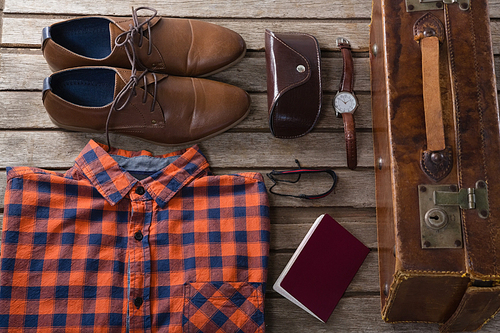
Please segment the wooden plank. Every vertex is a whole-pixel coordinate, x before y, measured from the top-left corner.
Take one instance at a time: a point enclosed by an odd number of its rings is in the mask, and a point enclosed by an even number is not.
[[[295,250],[309,230],[316,217],[311,217],[311,224],[273,224],[271,228],[271,240],[272,248],[276,250]],[[366,223],[346,222],[341,224],[342,226],[368,247],[372,249],[377,249],[377,233],[376,224],[372,223]]]
[[[42,100],[41,92],[21,91],[0,91],[0,108],[2,112],[0,115],[0,129],[17,129],[21,128],[26,129],[55,129],[58,127],[51,122],[43,105]]]
[[[380,312],[380,301],[378,296],[362,295],[356,296],[345,296],[342,298],[330,317],[327,323],[324,324],[302,310],[291,302],[279,296],[267,298],[265,303],[266,311],[266,332],[272,333],[283,332],[318,333],[335,332],[350,333],[369,332],[373,333],[406,332],[414,333],[429,332],[438,332],[438,324],[413,323],[388,324],[381,319]],[[481,329],[480,333],[498,333],[500,330],[500,317],[496,316]]]
[[[367,51],[369,47],[369,20],[339,21],[332,20],[312,21],[305,20],[237,19],[203,19],[205,21],[223,26],[240,33],[246,42],[248,50],[264,50],[264,32],[266,28],[276,32],[298,31],[315,35],[323,51],[338,51],[335,40],[339,35],[348,38],[354,51]],[[66,16],[59,16],[55,18],[47,16],[43,17],[28,17],[16,15],[5,15],[3,21],[2,47],[23,47],[40,48],[41,30],[45,27],[72,17]],[[500,54],[500,20],[491,20],[491,32],[493,44],[493,53]]]
[[[301,0],[248,0],[241,4],[237,4],[231,0],[216,0],[212,1],[196,0],[172,0],[167,2],[159,0],[149,0],[147,5],[156,9],[159,15],[178,17],[231,18],[303,18],[320,19],[343,18],[369,18],[371,13],[371,0],[366,0],[353,2],[340,0],[331,0],[325,5],[323,1]],[[137,8],[144,5],[144,1],[135,0],[127,2],[127,6],[118,0],[101,2],[97,6],[94,1],[86,0],[75,2],[62,2],[55,0],[46,0],[42,2],[35,0],[5,0],[4,13],[13,13],[46,14],[109,15],[131,15],[131,6]]]
[[[43,106],[41,93],[29,91],[0,91],[0,109],[4,111],[0,115],[0,129],[57,129],[58,127],[51,122]],[[250,113],[247,118],[235,127],[235,129],[269,131],[267,103],[267,95],[263,93],[252,93],[251,96],[252,101]],[[321,114],[319,119],[314,128],[316,130],[343,130],[343,123],[341,118],[337,118],[333,109],[332,102],[335,94],[329,93],[324,95]],[[360,106],[356,111],[356,125],[357,129],[369,129],[372,127],[371,112],[371,99],[369,93],[357,94]]]
[[[322,1],[302,0],[267,0],[263,1],[253,0],[244,2],[244,10],[232,0],[216,0],[207,2],[202,0],[172,0],[167,3],[160,0],[150,0],[147,5],[156,9],[159,15],[175,17],[216,18],[288,18],[330,19],[371,18],[371,0],[354,1],[331,0],[325,5]],[[143,1],[137,0],[129,1],[126,6],[116,0],[101,3],[97,6],[90,0],[74,2],[62,2],[55,0],[47,0],[42,2],[35,0],[5,0],[4,13],[43,14],[105,15],[114,15],[127,16],[131,14],[130,6],[137,8],[144,5]],[[489,0],[490,17],[495,18],[500,17],[500,0]]]
[[[304,167],[346,167],[344,133],[310,133],[303,137],[291,140],[278,139],[273,137],[270,133],[243,133],[227,132],[204,141],[199,144],[214,168],[233,168],[238,167],[272,169],[297,167],[294,161],[298,159]],[[8,166],[17,165],[35,166],[47,168],[67,168],[71,166],[74,159],[89,140],[94,138],[100,142],[106,142],[103,134],[95,134],[71,132],[47,131],[27,132],[19,131],[0,132],[0,147],[2,155],[1,168]],[[182,147],[167,147],[151,144],[146,144],[142,141],[129,137],[112,135],[112,144],[117,147],[130,150],[140,150],[146,148],[156,154],[161,154],[174,151]],[[373,167],[372,136],[370,132],[359,132],[358,137],[358,166],[363,167]]]
[[[0,81],[0,90],[41,90],[43,81],[45,77],[49,76],[51,72],[42,55],[38,51],[27,54],[23,53],[25,51],[15,49],[8,52],[4,50],[0,50],[0,68],[2,68],[2,76],[3,80]],[[257,56],[247,56],[241,62],[234,66],[211,77],[212,79],[224,82],[238,86],[247,91],[252,92],[265,92],[267,87],[266,78],[266,69],[264,53],[260,51]],[[327,92],[337,92],[340,79],[342,63],[342,58],[323,58],[322,62],[323,80],[323,90]],[[370,91],[370,86],[369,62],[368,58],[355,58],[355,87],[357,91]],[[18,75],[21,71],[24,75]]]
[[[248,50],[264,50],[264,32],[266,28],[276,32],[298,31],[314,35],[318,40],[320,47],[323,51],[328,51],[339,50],[336,46],[336,36],[342,36],[348,38],[354,51],[367,51],[369,46],[369,20],[338,21],[330,20],[315,21],[297,20],[276,20],[264,19],[260,20],[250,19],[204,19],[204,21],[220,25],[240,33],[245,40]],[[2,46],[7,47],[25,47],[40,48],[41,32],[43,28],[50,25],[64,20],[70,18],[69,16],[60,16],[56,18],[47,16],[41,17],[28,17],[17,15],[9,15],[4,17],[3,24]]]
[[[324,213],[328,213],[336,219],[338,207],[351,207],[362,208],[370,212],[368,217],[345,216],[339,221],[354,221],[373,220],[373,207],[375,207],[375,196],[374,177],[373,170],[369,169],[354,171],[346,169],[336,170],[339,180],[335,192],[324,198],[316,200],[309,200],[286,197],[269,194],[269,198],[272,216],[286,219],[288,223],[311,223],[320,215]],[[274,209],[278,207],[287,207],[287,209],[296,207],[307,208],[315,208],[314,214],[303,213],[302,218],[297,220],[287,217],[291,215],[278,212],[274,213]],[[314,179],[309,178],[301,181],[297,192],[305,192],[320,186],[329,186],[318,179]],[[6,174],[3,170],[0,174],[0,210],[3,206],[6,181]],[[222,170],[218,170],[217,174],[231,174],[245,170]],[[272,185],[268,178],[264,177],[267,189]],[[271,170],[253,170],[262,173],[268,172]],[[45,151],[41,151],[40,154],[49,154]],[[54,154],[50,154],[49,157],[55,158]],[[19,162],[14,165],[21,165]]]
[[[21,49],[12,50],[0,49],[0,68],[2,68],[2,76],[3,80],[0,81],[0,90],[41,90],[44,78],[50,76],[51,72],[46,63],[42,55],[31,51],[27,54]],[[215,80],[224,82],[235,85],[249,92],[258,93],[262,93],[266,92],[267,85],[266,80],[266,69],[265,60],[263,52],[258,52],[256,56],[249,55],[236,65],[209,78]],[[342,58],[329,58],[323,57],[322,62],[322,80],[324,93],[335,93],[338,89],[342,65]],[[358,93],[370,91],[370,83],[369,58],[354,58],[355,76],[355,89]],[[496,55],[495,60],[497,82],[500,82],[500,57]],[[19,75],[19,71],[25,73],[24,75]]]
[[[328,207],[271,207],[270,215],[272,224],[305,224],[312,225],[316,218],[322,214],[328,214],[334,218],[338,223],[376,223],[376,211],[374,207],[361,208],[339,207]],[[337,194],[331,194],[334,195],[338,195],[339,191],[336,191]],[[342,180],[342,174],[339,170],[340,175]]]
[[[266,298],[266,332],[274,333],[279,332],[321,333],[332,332],[352,333],[367,332],[377,332],[381,333],[386,332],[438,332],[438,325],[434,324],[387,324],[381,319],[380,312],[380,301],[378,296],[374,295],[373,296],[363,295],[364,296],[343,297],[333,312],[327,323],[325,324],[308,314],[291,302],[279,296]],[[489,325],[499,330],[500,326],[495,321],[485,327],[487,329]],[[489,332],[498,332],[491,329]]]

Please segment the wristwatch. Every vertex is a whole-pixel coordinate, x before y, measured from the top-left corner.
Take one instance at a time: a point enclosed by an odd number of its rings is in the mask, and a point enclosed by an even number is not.
[[[341,50],[343,61],[343,70],[339,90],[334,98],[333,105],[336,112],[336,116],[343,118],[344,129],[346,144],[346,151],[348,168],[354,170],[357,165],[357,159],[356,136],[354,119],[353,114],[359,105],[353,91],[354,81],[354,73],[350,42],[346,38],[340,37],[336,41],[337,45]]]

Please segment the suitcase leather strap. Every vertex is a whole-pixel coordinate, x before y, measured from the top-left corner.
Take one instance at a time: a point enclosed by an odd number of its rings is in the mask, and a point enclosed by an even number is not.
[[[430,13],[427,13],[417,20],[414,26],[414,38],[420,45],[422,60],[422,70],[423,96],[426,132],[426,147],[423,148],[421,163],[422,169],[430,178],[437,182],[446,177],[451,171],[453,164],[453,157],[451,147],[446,145],[441,98],[440,79],[440,44],[444,43],[445,35],[445,30],[443,25],[439,19]]]
[[[420,43],[422,58],[422,69],[423,91],[427,145],[427,149],[433,151],[440,151],[446,148],[441,101],[441,96],[439,76],[439,38],[435,36],[421,38]]]

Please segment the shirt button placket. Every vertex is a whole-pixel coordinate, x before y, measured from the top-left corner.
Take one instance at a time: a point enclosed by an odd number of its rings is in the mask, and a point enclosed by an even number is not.
[[[139,185],[133,191],[130,195],[132,208],[132,215],[129,227],[129,232],[130,238],[129,245],[130,267],[130,294],[129,305],[131,302],[130,313],[130,327],[131,331],[138,330],[143,330],[149,326],[150,320],[149,294],[150,282],[150,256],[149,243],[147,239],[152,216],[152,200],[144,196],[146,192],[145,188]]]

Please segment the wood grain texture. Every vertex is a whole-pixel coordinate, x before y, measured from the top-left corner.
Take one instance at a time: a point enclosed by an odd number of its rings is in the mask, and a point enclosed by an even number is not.
[[[326,2],[307,0],[248,0],[240,5],[231,0],[217,0],[213,1],[193,0],[174,0],[166,2],[158,0],[149,0],[147,5],[156,9],[160,15],[176,17],[219,18],[257,18],[261,19],[270,18],[278,19],[283,18],[334,19],[370,18],[371,12],[371,0],[354,1],[332,0]],[[62,2],[55,0],[47,0],[42,2],[35,0],[5,0],[4,13],[29,14],[61,14],[84,15],[130,15],[130,6],[137,7],[144,6],[144,1],[134,0],[125,2],[110,1],[100,2],[97,6],[94,1]],[[490,17],[496,18],[500,17],[500,0],[489,0]]]
[[[13,49],[8,52],[0,50],[0,66],[3,72],[0,84],[0,90],[41,90],[43,81],[45,77],[50,76],[51,72],[39,50],[35,50],[26,54],[23,49]],[[267,87],[266,78],[266,70],[265,59],[262,52],[259,52],[257,56],[247,56],[238,64],[209,78],[238,86],[243,89],[250,92],[265,92]],[[340,80],[340,68],[342,68],[342,58],[323,58],[322,63],[322,72],[323,88],[325,92],[336,93]],[[356,58],[354,64],[356,73],[355,78],[355,87],[357,91],[370,91],[369,62],[368,58]],[[19,71],[23,71],[23,76],[19,75]]]
[[[27,54],[21,49],[9,50],[8,52],[0,49],[0,68],[2,68],[2,80],[0,80],[0,90],[41,90],[43,81],[46,77],[52,74],[46,63],[40,51],[33,50]],[[211,79],[235,85],[249,92],[255,93],[258,92],[262,93],[266,92],[266,63],[261,51],[259,55],[253,57],[247,56],[238,64],[209,78]],[[333,93],[337,91],[340,80],[340,74],[342,66],[342,58],[322,58],[322,75],[323,91],[326,93]],[[358,92],[370,92],[369,58],[354,58],[355,82],[355,90]],[[495,68],[500,68],[500,57],[495,58]],[[21,76],[18,71],[22,70],[24,74]],[[497,82],[500,81],[497,70]]]
[[[51,122],[47,114],[43,105],[41,92],[37,91],[0,91],[0,109],[3,110],[0,114],[0,129],[57,129],[58,127]],[[255,130],[263,132],[269,132],[267,101],[267,95],[264,93],[251,93],[252,100],[250,114],[240,123],[235,128],[235,130]],[[335,94],[327,93],[323,97],[322,109],[320,117],[314,128],[314,131],[322,130],[323,131],[330,130],[339,131],[343,130],[342,118],[336,118],[332,103]],[[371,129],[371,99],[369,93],[364,93],[357,96],[360,105],[356,111],[356,129]]]
[[[363,52],[369,49],[369,19],[360,19],[337,21],[329,19],[318,21],[291,19],[266,19],[261,20],[251,19],[202,19],[202,20],[229,28],[239,33],[245,40],[249,51],[264,51],[264,29],[280,32],[300,31],[314,35],[317,39],[322,51],[338,51],[335,41],[337,36],[347,37],[351,43],[354,52]],[[5,47],[21,47],[40,48],[41,30],[47,26],[74,17],[61,15],[56,17],[48,16],[27,17],[8,14],[3,19],[3,32],[0,44]],[[493,53],[500,54],[500,21],[494,18],[491,22],[491,30],[493,45]]]
[[[213,1],[195,0],[175,0],[169,1],[151,0],[147,2],[147,6],[157,9],[160,15],[180,17],[255,18],[308,18],[312,19],[345,18],[369,18],[371,11],[371,1],[367,0],[354,2],[339,0],[330,0],[326,3],[321,1],[303,0],[247,0],[240,4],[231,0],[217,0]],[[131,7],[139,7],[144,5],[144,1],[136,0],[125,2],[111,1],[99,2],[98,6],[94,1],[62,2],[54,0],[46,0],[42,2],[35,0],[20,1],[16,0],[5,0],[4,12],[8,13],[51,14],[75,14],[130,15]]]
[[[369,44],[368,34],[369,30],[369,20],[349,20],[340,22],[332,20],[312,21],[296,20],[286,20],[280,19],[276,20],[266,19],[259,20],[253,19],[202,19],[204,21],[220,25],[240,33],[247,45],[247,49],[251,51],[260,51],[264,50],[264,33],[265,29],[279,32],[298,31],[312,34],[317,38],[322,51],[338,51],[335,41],[337,35],[344,36],[350,40],[354,51],[367,51]],[[43,28],[52,24],[71,18],[70,16],[59,16],[55,18],[47,16],[38,17],[24,17],[10,14],[4,17],[3,23],[4,31],[2,38],[2,45],[8,47],[23,47],[40,48],[41,32]]]
[[[345,167],[345,144],[343,140],[343,133],[311,133],[298,139],[286,140],[274,138],[270,133],[256,133],[250,132],[240,133],[232,131],[224,133],[208,140],[203,141],[199,144],[213,168],[226,168],[237,167],[274,169],[281,168],[293,168],[298,167],[293,160],[298,159],[304,167]],[[0,168],[16,165],[23,165],[47,168],[69,168],[80,152],[90,139],[95,139],[100,142],[105,142],[105,134],[93,134],[73,132],[51,131],[2,131],[0,135],[0,146],[3,150]],[[112,135],[111,141],[114,146],[130,150],[140,150],[146,148],[158,155],[177,150],[187,146],[170,147],[148,144],[136,139],[119,135]],[[360,132],[358,136],[358,167],[372,167],[373,163],[372,142],[371,132]]]
[[[265,173],[275,169],[282,170],[296,167],[294,160],[298,159],[304,167],[331,168],[337,172],[339,181],[335,192],[325,198],[313,201],[269,195],[271,207],[271,247],[266,304],[266,333],[386,332],[438,332],[438,326],[430,324],[385,324],[380,316],[374,176],[373,163],[369,60],[368,49],[371,0],[352,1],[344,0],[251,0],[247,1],[221,0],[179,0],[165,1],[151,0],[146,5],[157,8],[159,15],[200,19],[227,27],[240,33],[247,42],[248,52],[243,62],[210,78],[239,86],[248,91],[252,98],[251,112],[245,120],[228,132],[200,143],[200,147],[207,157],[215,174],[222,174],[254,171]],[[97,3],[86,0],[75,2],[48,0],[0,0],[0,25],[0,212],[2,211],[6,180],[5,166],[25,165],[64,171],[72,165],[74,159],[91,138],[104,143],[104,135],[69,132],[58,129],[48,118],[41,100],[42,80],[51,73],[40,51],[40,32],[43,27],[67,18],[83,15],[129,16],[131,6],[138,7],[146,3],[136,0],[121,2],[111,0]],[[272,285],[317,217],[327,212],[372,250],[327,323],[321,323],[273,291]],[[322,112],[314,131],[300,139],[284,140],[273,138],[268,129],[264,43],[265,28],[275,31],[297,31],[311,33],[318,39],[322,52],[322,77],[324,93]],[[355,88],[360,104],[356,114],[359,168],[354,172],[345,167],[345,150],[341,120],[335,117],[331,102],[339,84],[342,60],[334,40],[339,36],[347,37],[353,45],[355,59]],[[183,147],[164,147],[117,135],[112,135],[112,145],[129,150],[148,149],[160,155]],[[496,65],[500,69],[500,0],[490,0],[489,4],[493,45]],[[305,178],[295,187],[279,186],[279,190],[307,193],[327,189],[330,179],[318,177]],[[497,315],[481,332],[500,332],[500,319]],[[267,188],[273,184],[264,177]]]

